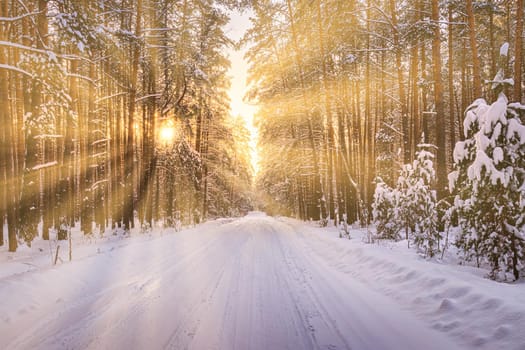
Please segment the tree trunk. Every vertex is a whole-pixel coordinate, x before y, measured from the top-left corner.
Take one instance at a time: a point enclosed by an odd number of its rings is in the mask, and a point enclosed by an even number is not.
[[[521,102],[522,98],[522,77],[523,73],[522,68],[522,59],[523,37],[523,17],[524,7],[523,0],[517,0],[516,9],[516,29],[514,51],[515,55],[514,66],[514,87],[513,96],[515,101]]]
[[[497,72],[497,55],[495,39],[495,30],[494,17],[493,0],[489,0],[488,2],[490,6],[489,23],[489,33],[490,55],[491,59],[490,64],[490,74],[489,78],[492,79],[494,78]]]
[[[447,179],[446,156],[446,139],[444,106],[441,59],[441,36],[439,24],[439,0],[432,0],[432,20],[435,24],[432,42],[433,78],[434,80],[434,94],[436,126],[437,154],[436,160],[437,160],[436,172],[437,178],[437,193],[439,199],[443,198],[446,194]]]
[[[402,62],[402,49],[399,42],[399,33],[398,22],[396,14],[397,12],[395,2],[395,0],[390,0],[390,5],[391,19],[393,34],[393,42],[395,53],[396,68],[398,83],[399,101],[400,105],[403,139],[403,159],[405,164],[411,163],[410,141],[409,122],[409,118],[406,100],[405,86],[404,82]]]
[[[453,159],[452,155],[455,145],[456,141],[455,136],[455,114],[454,110],[455,106],[454,79],[454,68],[453,59],[454,55],[453,28],[453,24],[454,19],[453,14],[453,9],[451,3],[448,6],[448,22],[449,20],[448,29],[448,86],[449,120],[448,118],[449,124],[449,153],[448,151],[450,164],[453,164]]]
[[[470,47],[472,55],[473,75],[473,90],[474,98],[478,98],[482,97],[481,77],[480,66],[480,62],[478,54],[476,35],[475,15],[474,14],[472,0],[466,0],[466,9],[468,28],[469,33]]]
[[[0,246],[4,246],[4,226],[6,214],[8,206],[8,198],[7,193],[10,187],[8,184],[8,170],[7,163],[8,149],[12,140],[8,138],[8,134],[7,129],[11,123],[10,119],[9,86],[8,81],[9,77],[7,69],[0,69],[0,107],[0,123],[3,127],[0,130]],[[8,13],[7,0],[0,5],[0,17],[7,17]],[[0,64],[7,64],[7,56],[3,47],[0,47]],[[5,34],[4,24],[0,23],[0,41],[3,41],[7,39]]]

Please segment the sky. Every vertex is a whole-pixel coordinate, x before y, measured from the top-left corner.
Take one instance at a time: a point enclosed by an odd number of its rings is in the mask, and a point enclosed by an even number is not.
[[[231,110],[232,116],[236,116],[240,115],[245,121],[250,134],[250,142],[252,165],[256,174],[258,170],[257,140],[258,132],[254,125],[253,120],[254,115],[257,110],[256,106],[250,105],[244,102],[243,98],[247,91],[248,64],[244,58],[247,48],[244,47],[239,50],[235,50],[231,47],[227,52],[231,61],[231,67],[228,74],[231,78],[231,87],[229,93],[231,101]],[[250,27],[249,12],[240,13],[236,11],[231,14],[231,21],[226,27],[226,33],[229,38],[235,41],[241,39],[245,32]]]

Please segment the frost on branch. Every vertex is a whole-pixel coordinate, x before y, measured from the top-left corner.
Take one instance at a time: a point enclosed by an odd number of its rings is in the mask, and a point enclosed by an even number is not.
[[[399,220],[396,219],[396,213],[395,206],[397,201],[396,198],[398,192],[391,188],[379,178],[376,187],[374,194],[374,201],[372,207],[373,211],[372,212],[374,220],[377,226],[377,231],[379,238],[396,240],[400,239],[399,233],[401,228],[399,224]]]
[[[489,106],[484,100],[476,100],[467,110],[465,118],[465,141],[457,143],[454,152],[455,169],[449,176],[449,188],[455,195],[453,209],[457,214],[460,231],[456,243],[465,261],[476,260],[478,266],[485,262],[491,266],[491,278],[503,278],[508,271],[517,279],[525,266],[525,166],[525,127],[523,123],[525,108],[518,103],[509,103],[504,93],[500,92],[496,101]],[[503,85],[509,83],[509,79],[504,79],[498,75],[492,83]]]
[[[435,178],[435,171],[433,167],[433,161],[434,155],[427,150],[433,145],[420,144],[416,157],[412,164],[405,164],[402,168],[394,190],[380,180],[377,185],[374,196],[373,211],[374,219],[377,225],[377,231],[380,238],[399,239],[399,233],[404,228],[406,240],[412,239],[425,256],[432,257],[439,251],[439,242],[441,238],[438,227],[436,192],[432,188]]]

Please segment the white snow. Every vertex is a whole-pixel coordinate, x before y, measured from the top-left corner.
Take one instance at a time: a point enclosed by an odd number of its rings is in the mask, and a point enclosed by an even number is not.
[[[494,162],[496,165],[500,163],[504,159],[504,155],[503,151],[501,147],[495,147],[493,151],[493,158]]]
[[[482,125],[480,125],[481,129],[485,134],[489,134],[497,124],[499,122],[505,125],[507,121],[506,116],[507,107],[508,101],[506,96],[501,92],[496,102],[493,103],[483,115],[482,120]]]
[[[509,47],[509,43],[507,42],[505,42],[500,48],[500,56],[508,56]]]
[[[58,162],[56,161],[53,161],[49,162],[35,166],[31,169],[34,170],[40,170],[54,166],[58,164]]]
[[[181,232],[155,230],[151,233],[129,238],[94,239],[74,246],[74,261],[50,267],[49,251],[37,249],[51,243],[36,241],[29,256],[24,248],[18,255],[0,250],[0,349],[160,349],[351,349],[355,350],[408,349],[523,349],[525,342],[525,284],[502,284],[482,278],[484,271],[422,259],[402,241],[397,243],[364,244],[359,237],[366,235],[366,230],[352,230],[352,240],[339,239],[336,228],[321,229],[292,219],[272,218],[259,213],[253,213],[244,218],[216,220]]]
[[[459,173],[458,171],[453,171],[448,174],[448,188],[450,192],[452,192],[454,188],[454,186],[458,179]]]
[[[485,81],[488,83],[492,83],[492,87],[493,89],[501,85],[508,85],[513,86],[514,84],[514,79],[512,78],[504,78],[504,72],[501,68],[496,74],[496,75],[492,81]]]
[[[32,77],[34,76],[30,73],[22,69],[11,65],[1,64],[0,65],[0,69],[3,69],[15,71],[22,74],[26,75],[30,77]]]
[[[513,118],[508,120],[508,125],[506,138],[509,139],[514,138],[512,137],[517,137],[519,144],[521,145],[525,144],[525,125],[522,124],[517,120]]]
[[[494,186],[499,181],[504,185],[506,185],[506,178],[504,172],[498,170],[494,165],[493,159],[490,158],[485,152],[481,150],[477,150],[475,158],[472,164],[468,167],[467,172],[468,176],[471,181],[475,179],[479,181],[482,179],[482,170],[485,169],[486,173],[489,174],[491,182]]]
[[[470,130],[473,123],[479,123],[479,118],[485,114],[489,107],[485,100],[481,98],[477,98],[469,107],[468,106],[465,118],[463,122],[464,132],[464,137],[468,137],[467,133],[469,129]]]

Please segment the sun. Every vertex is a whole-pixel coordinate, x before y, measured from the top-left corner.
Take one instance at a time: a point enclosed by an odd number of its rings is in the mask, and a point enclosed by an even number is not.
[[[159,130],[159,142],[164,145],[172,144],[174,142],[176,134],[175,132],[175,128],[173,124],[173,122],[169,121],[164,123],[163,123]]]

